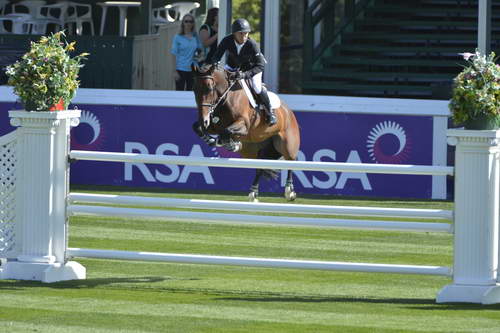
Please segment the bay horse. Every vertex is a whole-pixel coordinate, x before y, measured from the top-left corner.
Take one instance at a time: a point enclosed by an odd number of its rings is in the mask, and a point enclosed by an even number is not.
[[[242,158],[277,159],[282,157],[287,160],[296,160],[300,144],[300,133],[298,124],[294,113],[280,99],[280,106],[276,109],[277,123],[272,126],[267,125],[264,114],[253,108],[240,82],[229,80],[230,72],[216,64],[200,67],[193,66],[194,82],[194,92],[198,109],[198,119],[193,125],[193,129],[207,144],[221,146],[230,151],[241,153]],[[258,202],[259,182],[262,175],[271,178],[277,178],[277,171],[258,169],[250,189],[249,200]],[[293,185],[292,170],[287,170],[287,177],[284,195],[288,201],[293,201],[296,197]],[[218,134],[218,139],[214,138],[212,134]]]

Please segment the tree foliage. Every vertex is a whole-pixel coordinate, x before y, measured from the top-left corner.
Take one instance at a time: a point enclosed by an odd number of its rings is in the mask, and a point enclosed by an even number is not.
[[[261,1],[249,0],[232,0],[232,13],[233,19],[244,18],[248,20],[252,28],[252,38],[256,40],[256,41],[260,41],[260,32],[261,14],[263,10],[262,6]]]

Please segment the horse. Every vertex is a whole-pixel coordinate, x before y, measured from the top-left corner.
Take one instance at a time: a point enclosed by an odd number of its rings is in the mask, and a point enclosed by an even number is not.
[[[198,119],[193,125],[193,129],[198,136],[211,146],[221,146],[230,151],[241,153],[242,158],[277,159],[296,160],[300,145],[300,133],[299,126],[293,111],[286,106],[284,102],[280,100],[280,105],[275,111],[277,118],[277,123],[269,127],[266,123],[265,116],[259,111],[252,107],[240,81],[231,81],[229,72],[217,64],[201,67],[193,66],[194,82],[194,92],[198,110]],[[277,171],[257,169],[255,177],[250,188],[249,201],[258,202],[259,186],[259,181],[262,175],[269,178],[277,178]],[[289,201],[295,200],[296,196],[293,185],[292,170],[287,170],[287,177],[284,194],[285,198]],[[212,137],[216,134],[218,138]]]

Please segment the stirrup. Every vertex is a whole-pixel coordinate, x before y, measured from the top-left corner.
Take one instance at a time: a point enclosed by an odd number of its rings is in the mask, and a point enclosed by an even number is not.
[[[271,109],[267,115],[267,123],[271,126],[276,124],[277,122],[277,118],[274,112]]]

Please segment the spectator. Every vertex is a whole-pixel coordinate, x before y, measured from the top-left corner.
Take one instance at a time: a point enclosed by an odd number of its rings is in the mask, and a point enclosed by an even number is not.
[[[209,61],[215,52],[217,47],[218,35],[218,8],[215,7],[208,10],[206,19],[204,24],[200,27],[199,34],[199,38],[201,43],[204,48],[204,61],[200,65],[204,63]]]
[[[195,57],[201,51],[202,47],[195,29],[195,23],[194,16],[190,14],[186,14],[182,19],[180,33],[175,35],[172,45],[171,53],[176,57],[176,71],[174,74],[176,90],[192,90],[193,84],[193,78],[191,70],[191,64],[197,64]]]

